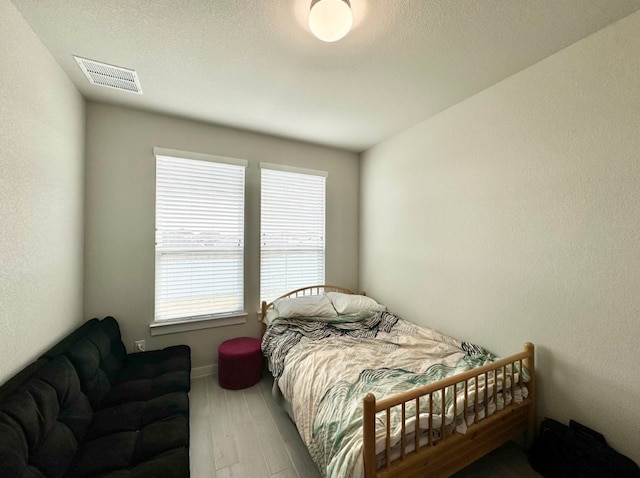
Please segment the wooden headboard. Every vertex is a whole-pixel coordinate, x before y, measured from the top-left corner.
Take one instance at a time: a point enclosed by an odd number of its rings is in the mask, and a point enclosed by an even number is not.
[[[262,333],[263,335],[266,327],[264,320],[268,310],[273,307],[274,302],[280,299],[284,298],[308,296],[319,295],[325,292],[338,292],[348,294],[358,294],[365,295],[364,292],[357,292],[340,286],[326,285],[315,285],[297,289],[289,292],[288,292],[268,303],[263,300],[261,307],[261,313],[258,320],[262,323]]]

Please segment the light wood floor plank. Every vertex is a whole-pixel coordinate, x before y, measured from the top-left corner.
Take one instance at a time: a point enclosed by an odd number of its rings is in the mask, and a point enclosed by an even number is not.
[[[209,415],[209,409],[205,378],[192,380],[191,389],[189,394],[190,404],[190,452],[191,476],[202,478],[216,478],[216,474],[213,459],[213,447],[210,424],[208,419]]]
[[[260,391],[259,387],[255,386],[250,388],[245,391],[245,396],[247,403],[256,431],[256,436],[261,447],[268,466],[270,474],[274,475],[293,466],[288,454],[283,444],[282,438]]]
[[[206,377],[201,377],[192,380],[191,385],[191,390],[189,393],[189,402],[190,416],[194,417],[207,416],[209,415],[209,403],[207,393],[207,384]]]
[[[191,476],[201,478],[217,478],[213,457],[213,445],[211,437],[211,430],[207,420],[195,419],[190,422],[190,450],[189,450],[191,466]]]
[[[236,441],[237,448],[240,452],[242,458],[239,462],[239,466],[232,465],[232,476],[235,478],[247,477],[258,478],[270,478],[269,470],[265,459],[262,450],[255,425],[245,397],[246,392],[242,390],[235,391],[229,390],[224,390],[226,395],[229,408],[229,414],[234,427],[234,437]]]
[[[232,476],[231,467],[226,467],[216,471],[216,478],[232,478]],[[195,475],[195,476],[192,474],[191,478],[200,478],[199,476]]]
[[[234,429],[235,425],[232,420],[230,414],[226,396],[223,389],[220,388],[215,377],[208,376],[206,380],[209,405],[209,422],[212,433],[213,455],[216,470],[231,466],[235,463],[239,462],[240,456],[236,444]]]

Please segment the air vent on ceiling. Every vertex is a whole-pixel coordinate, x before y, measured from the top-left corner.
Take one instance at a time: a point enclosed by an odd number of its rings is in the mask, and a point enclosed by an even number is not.
[[[135,93],[142,94],[142,91],[136,71],[103,63],[75,56],[74,58],[91,84],[97,85]]]

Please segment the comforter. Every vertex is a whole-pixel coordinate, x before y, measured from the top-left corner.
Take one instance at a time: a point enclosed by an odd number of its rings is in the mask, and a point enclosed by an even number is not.
[[[262,347],[274,378],[274,392],[280,392],[290,405],[293,418],[301,436],[323,476],[331,478],[357,477],[363,475],[362,456],[362,400],[367,393],[373,393],[378,400],[489,363],[497,357],[480,347],[411,323],[383,310],[368,317],[341,316],[334,318],[314,318],[276,319],[268,328],[263,338]],[[527,394],[526,387],[516,387],[514,397],[511,397],[511,376],[499,374],[489,377],[486,384],[480,381],[476,392],[475,383],[470,385],[469,403],[473,403],[473,392],[478,394],[479,408],[463,411],[463,398],[451,388],[446,395],[434,394],[431,410],[427,398],[420,400],[420,425],[421,443],[428,439],[428,433],[437,440],[444,418],[446,430],[465,433],[467,423],[473,422],[476,412],[480,419],[513,400],[519,401]],[[399,410],[392,410],[392,445],[399,446],[402,419]],[[385,447],[384,425],[387,417],[378,415],[376,451],[380,453]],[[408,404],[406,414],[406,429],[415,433],[415,404]],[[482,403],[486,386],[491,397],[497,385],[496,402]],[[442,399],[445,399],[445,416],[441,417]],[[428,430],[430,409],[433,430]],[[457,417],[452,416],[454,408],[460,412]],[[516,384],[520,371],[514,370]],[[523,379],[528,379],[524,370]]]

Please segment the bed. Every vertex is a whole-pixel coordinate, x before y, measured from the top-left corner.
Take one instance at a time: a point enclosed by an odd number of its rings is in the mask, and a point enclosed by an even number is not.
[[[526,342],[522,351],[501,359],[478,346],[405,321],[369,297],[339,286],[317,285],[292,291],[269,303],[262,302],[261,318],[263,326],[262,348],[274,378],[273,392],[293,419],[301,436],[323,476],[330,478],[447,477],[510,440],[522,437],[530,443],[535,425],[535,390],[534,345]]]

